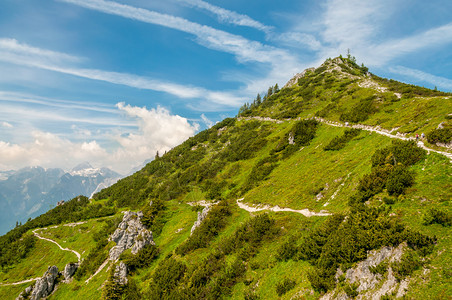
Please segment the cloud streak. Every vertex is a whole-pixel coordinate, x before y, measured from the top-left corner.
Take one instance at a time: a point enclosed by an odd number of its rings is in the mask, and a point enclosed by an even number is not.
[[[452,80],[446,78],[433,75],[422,71],[401,66],[398,66],[389,68],[390,72],[401,75],[407,76],[423,82],[426,82],[439,87],[447,90],[452,91]]]
[[[66,64],[60,64],[61,58],[72,57],[66,54],[33,47],[25,44],[21,44],[15,40],[7,39],[0,39],[0,60],[10,63],[52,71],[89,79],[102,81],[136,88],[163,92],[185,99],[191,99],[195,98],[208,100],[222,105],[231,106],[236,106],[243,102],[242,98],[228,92],[212,91],[203,88],[162,81],[146,77],[131,74],[84,68],[73,67]],[[57,57],[57,61],[52,60],[53,53]],[[45,53],[45,55],[40,54]]]
[[[248,16],[216,6],[201,0],[179,0],[177,1],[182,2],[194,7],[202,9],[217,15],[219,21],[224,23],[228,23],[240,26],[244,26],[252,28],[268,33],[274,28],[274,27],[265,25],[260,22],[255,20]]]
[[[196,36],[200,44],[208,48],[234,54],[240,62],[254,61],[262,63],[285,59],[292,56],[285,50],[261,44],[260,42],[252,41],[237,35],[233,34],[204,25],[189,21],[183,18],[118,3],[112,1],[98,0],[57,0],[59,1],[73,4],[90,9],[147,23],[166,27],[188,33]]]

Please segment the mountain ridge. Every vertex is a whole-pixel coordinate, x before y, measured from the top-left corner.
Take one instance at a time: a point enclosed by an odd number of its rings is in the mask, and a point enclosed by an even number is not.
[[[450,233],[451,215],[450,158],[431,150],[447,154],[451,152],[436,141],[448,138],[447,131],[438,131],[438,123],[449,129],[450,95],[374,77],[365,67],[356,65],[352,57],[339,58],[304,73],[293,86],[279,90],[276,85],[266,94],[241,108],[236,118],[229,118],[198,134],[146,165],[143,169],[94,195],[92,200],[78,197],[19,227],[0,238],[0,242],[20,243],[20,236],[42,226],[41,235],[81,254],[83,260],[71,283],[62,283],[50,298],[67,299],[75,297],[89,299],[124,297],[131,299],[194,299],[227,298],[249,299],[336,298],[347,299],[377,291],[388,299],[404,294],[409,298],[448,295],[452,292],[452,283],[446,266],[452,262]],[[142,211],[141,221],[152,233],[155,243],[134,255],[126,251],[117,262],[105,260],[115,243],[107,241],[123,219],[122,212]],[[27,280],[17,272],[24,269],[34,270],[30,277],[41,276],[47,268],[30,259],[11,264],[3,259],[0,281]],[[0,285],[0,295],[19,294],[29,283],[16,287]],[[374,273],[370,286],[354,267],[361,263],[364,273]],[[24,257],[34,258],[39,248],[31,247]],[[2,259],[15,252],[6,246],[2,251]],[[53,263],[61,268],[68,260],[54,258]],[[416,132],[426,132],[426,138],[416,142]],[[396,260],[382,254],[396,250],[398,254]],[[298,212],[314,212],[309,218]],[[421,141],[431,152],[419,148]],[[111,265],[111,272],[102,267]]]

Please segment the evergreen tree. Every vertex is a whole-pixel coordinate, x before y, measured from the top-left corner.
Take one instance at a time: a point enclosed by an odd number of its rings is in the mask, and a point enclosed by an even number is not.
[[[262,101],[260,94],[258,92],[256,99],[257,106],[258,105],[260,105]]]

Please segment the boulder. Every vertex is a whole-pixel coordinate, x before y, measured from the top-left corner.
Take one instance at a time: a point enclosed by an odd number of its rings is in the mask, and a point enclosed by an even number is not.
[[[68,280],[73,276],[79,265],[78,263],[68,263],[65,267],[63,273],[63,277],[64,275],[65,280]]]

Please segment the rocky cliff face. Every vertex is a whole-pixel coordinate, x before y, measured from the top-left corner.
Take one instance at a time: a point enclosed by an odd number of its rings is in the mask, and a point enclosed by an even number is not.
[[[124,262],[120,262],[115,268],[114,274],[113,277],[113,281],[114,281],[119,284],[124,285],[126,285],[128,282],[127,276],[128,274],[128,270],[127,266]]]
[[[34,285],[26,288],[25,291],[20,294],[16,299],[22,300],[23,299],[27,299],[29,295],[31,300],[37,300],[49,296],[52,292],[56,283],[57,278],[59,274],[58,268],[56,266],[52,266],[48,268],[48,269],[42,277],[38,279]]]
[[[402,297],[405,293],[408,286],[409,280],[405,279],[399,283],[394,276],[393,271],[390,265],[391,263],[400,261],[402,255],[407,247],[405,242],[397,247],[383,247],[382,249],[370,251],[366,260],[357,263],[355,267],[349,269],[344,272],[338,268],[336,275],[336,279],[345,278],[345,283],[357,286],[356,290],[359,294],[355,299],[379,299],[383,296],[395,293],[397,298]],[[324,295],[320,300],[339,299],[352,299],[342,290],[336,287],[336,289]],[[371,268],[379,265],[386,262],[388,265],[384,275],[377,273],[371,271]]]
[[[143,216],[142,212],[134,213],[136,212],[126,211],[123,218],[122,222],[118,226],[118,227],[108,240],[114,241],[117,245],[112,248],[109,253],[110,260],[115,261],[118,259],[122,252],[128,249],[132,248],[132,254],[136,254],[140,249],[149,244],[154,244],[152,232],[145,227],[141,222]]]

